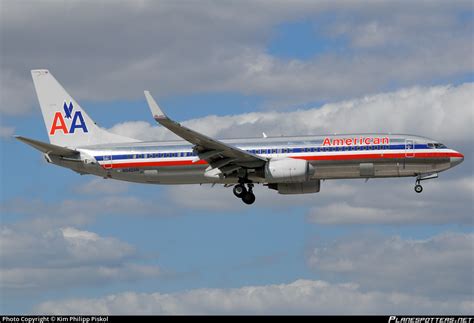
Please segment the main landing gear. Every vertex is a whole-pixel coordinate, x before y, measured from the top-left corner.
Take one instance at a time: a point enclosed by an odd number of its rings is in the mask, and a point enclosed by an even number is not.
[[[416,193],[421,193],[423,190],[423,188],[421,184],[420,183],[421,181],[426,180],[437,178],[438,178],[438,174],[436,172],[435,174],[421,175],[421,174],[417,176],[414,189]]]
[[[253,192],[253,186],[255,186],[251,183],[247,183],[248,189],[246,188],[244,183],[240,183],[236,185],[235,185],[233,189],[233,192],[236,197],[241,198],[244,203],[249,205],[254,203],[256,198]]]

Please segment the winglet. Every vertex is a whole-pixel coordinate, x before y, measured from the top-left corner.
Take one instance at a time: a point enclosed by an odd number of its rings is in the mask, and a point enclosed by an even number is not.
[[[160,119],[166,119],[167,117],[164,113],[160,108],[152,96],[149,91],[144,91],[145,96],[150,109],[155,120]]]

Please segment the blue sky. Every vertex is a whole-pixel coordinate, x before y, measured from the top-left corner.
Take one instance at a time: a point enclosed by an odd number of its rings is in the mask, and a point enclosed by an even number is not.
[[[472,4],[460,2],[456,5],[416,3],[409,7],[402,4],[350,5],[336,1],[329,4],[252,2],[195,4],[168,1],[158,7],[154,2],[122,3],[109,10],[92,2],[48,3],[5,1],[0,24],[1,39],[0,176],[1,243],[0,308],[2,313],[60,313],[65,312],[146,313],[465,313],[473,311],[473,172],[472,163],[473,81]],[[413,179],[324,181],[320,194],[284,197],[263,187],[256,188],[257,202],[250,208],[234,198],[229,188],[202,186],[157,186],[121,183],[85,176],[47,164],[41,154],[10,138],[15,134],[48,141],[29,73],[31,68],[48,68],[97,123],[118,133],[148,140],[168,138],[170,133],[154,124],[143,97],[143,90],[150,90],[170,116],[210,135],[220,137],[301,134],[363,131],[408,132],[435,138],[464,153],[467,161],[426,184],[422,195],[413,193]],[[38,32],[45,36],[40,44],[33,42]]]

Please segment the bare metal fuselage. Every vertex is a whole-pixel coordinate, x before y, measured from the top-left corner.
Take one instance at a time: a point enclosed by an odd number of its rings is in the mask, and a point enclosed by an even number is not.
[[[302,194],[319,192],[321,180],[328,179],[395,177],[416,176],[415,191],[420,194],[423,189],[419,181],[437,177],[437,173],[461,163],[464,155],[433,140],[417,136],[388,134],[355,134],[316,136],[259,138],[218,140],[187,127],[169,118],[159,106],[149,91],[143,91],[153,118],[156,122],[184,140],[182,141],[144,142],[112,133],[98,126],[47,69],[38,69],[31,72],[50,143],[20,136],[16,138],[44,153],[47,160],[57,165],[69,168],[81,174],[90,174],[113,179],[141,183],[164,184],[191,184],[216,183],[233,185],[233,194],[247,204],[255,203],[254,185],[258,183],[265,185],[281,194]]]
[[[266,158],[274,159],[292,158],[306,160],[315,168],[310,180],[327,179],[372,178],[417,176],[437,173],[453,167],[462,161],[463,156],[456,151],[445,147],[433,147],[434,140],[423,137],[408,135],[372,134],[349,134],[345,135],[239,139],[223,140],[221,141]],[[103,177],[132,182],[160,184],[190,184],[211,183],[234,184],[240,179],[236,176],[227,176],[223,178],[213,178],[204,175],[209,165],[194,153],[192,145],[184,141],[168,141],[166,142],[142,142],[122,144],[79,147],[80,159],[69,159],[49,155],[48,160],[53,163],[86,174],[92,174]],[[262,172],[250,171],[247,178],[255,183],[272,183],[271,179],[266,178]],[[369,142],[365,145],[363,138],[373,138],[388,137],[388,142],[376,144]],[[360,143],[347,145],[347,141],[336,141],[342,138],[362,138]],[[328,138],[342,144],[324,144]]]

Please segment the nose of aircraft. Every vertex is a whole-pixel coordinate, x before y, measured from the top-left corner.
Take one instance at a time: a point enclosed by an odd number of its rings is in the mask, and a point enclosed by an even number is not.
[[[458,155],[454,157],[450,157],[450,163],[451,167],[453,167],[461,163],[464,159],[464,155],[458,152],[456,152],[456,155]]]

